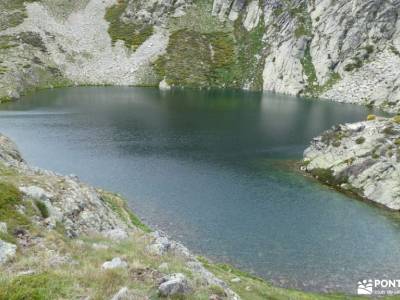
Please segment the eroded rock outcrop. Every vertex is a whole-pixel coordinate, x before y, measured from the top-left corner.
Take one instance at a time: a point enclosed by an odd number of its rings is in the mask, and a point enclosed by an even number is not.
[[[351,124],[338,125],[313,140],[311,145],[304,153],[305,170],[325,183],[356,194],[361,197],[395,210],[400,210],[400,118],[377,118],[370,116],[370,121]]]

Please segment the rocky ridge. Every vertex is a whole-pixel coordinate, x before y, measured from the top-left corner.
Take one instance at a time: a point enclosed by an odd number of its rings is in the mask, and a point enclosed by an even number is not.
[[[379,118],[371,115],[367,121],[351,124],[338,125],[312,140],[310,147],[304,151],[304,170],[310,173],[321,181],[325,183],[355,194],[365,199],[394,210],[400,210],[400,120],[399,116],[392,118]]]
[[[0,5],[0,97],[4,99],[16,98],[31,89],[57,86],[91,84],[136,85],[157,85],[162,81],[162,86],[225,87],[261,90],[331,99],[337,101],[376,106],[391,112],[398,112],[400,108],[399,82],[398,70],[400,66],[400,31],[399,18],[400,0],[339,1],[321,0],[254,0],[250,1],[238,0],[161,0],[143,1],[121,0],[76,0],[70,1],[28,0],[4,0]]]

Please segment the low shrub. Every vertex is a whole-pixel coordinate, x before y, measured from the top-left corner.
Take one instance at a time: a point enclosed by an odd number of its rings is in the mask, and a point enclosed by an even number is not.
[[[35,204],[38,209],[39,210],[42,217],[44,218],[48,218],[49,216],[49,212],[47,207],[45,203],[39,200],[35,200]]]
[[[356,139],[356,144],[360,145],[364,143],[366,139],[364,137],[360,137]]]

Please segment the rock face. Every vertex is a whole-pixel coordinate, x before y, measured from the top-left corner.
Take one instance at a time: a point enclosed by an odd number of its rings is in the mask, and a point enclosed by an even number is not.
[[[0,5],[0,99],[12,99],[31,89],[64,85],[97,84],[130,85],[152,85],[167,89],[171,86],[226,87],[273,91],[281,93],[319,97],[344,102],[373,105],[392,112],[400,111],[399,77],[398,72],[400,65],[400,27],[399,20],[400,0],[375,0],[363,1],[297,0],[293,1],[279,0],[213,0],[203,1],[139,0],[74,1],[58,0],[62,5],[54,4],[50,1],[32,1],[11,5],[12,0],[4,0]]]
[[[344,190],[350,191],[362,197],[394,210],[400,210],[400,117],[390,119],[384,118],[375,118],[371,116],[373,120],[352,124],[347,124],[336,126],[313,140],[311,145],[304,153],[305,170],[324,182]]]

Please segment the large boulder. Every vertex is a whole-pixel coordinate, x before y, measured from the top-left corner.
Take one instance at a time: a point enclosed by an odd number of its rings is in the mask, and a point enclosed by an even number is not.
[[[189,293],[191,289],[188,281],[186,277],[181,273],[177,273],[170,275],[166,276],[161,279],[161,283],[158,288],[158,290],[160,295],[166,297],[176,295],[181,295]]]

